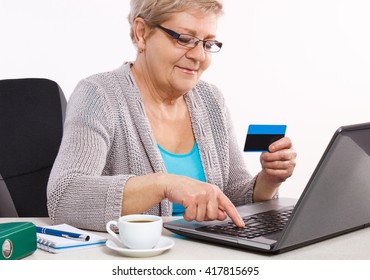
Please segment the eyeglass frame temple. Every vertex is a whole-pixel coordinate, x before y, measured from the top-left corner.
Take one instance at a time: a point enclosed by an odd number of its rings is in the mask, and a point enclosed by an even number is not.
[[[181,35],[186,35],[191,36],[197,39],[198,41],[194,47],[192,48],[194,48],[201,42],[203,43],[203,47],[205,50],[205,44],[210,41],[214,41],[215,43],[219,48],[219,49],[217,52],[220,50],[223,44],[223,43],[216,40],[204,40],[200,39],[195,36],[188,34],[180,34],[172,30],[166,28],[160,25],[157,25],[157,27],[164,31],[174,39],[178,40],[179,39]],[[182,45],[181,43],[180,45]]]

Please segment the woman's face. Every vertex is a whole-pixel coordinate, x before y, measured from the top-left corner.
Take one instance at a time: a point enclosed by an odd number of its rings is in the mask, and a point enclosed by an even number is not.
[[[201,41],[195,48],[190,49],[178,44],[176,40],[159,28],[155,28],[152,33],[147,39],[144,53],[146,66],[149,72],[150,79],[155,88],[167,94],[178,96],[183,94],[192,89],[196,84],[200,78],[203,72],[207,69],[211,62],[211,58],[212,54],[204,51],[203,44]],[[170,18],[160,25],[181,34],[189,34],[203,40],[210,39],[208,40],[216,39],[217,16],[213,14],[196,13],[186,12],[176,13]]]

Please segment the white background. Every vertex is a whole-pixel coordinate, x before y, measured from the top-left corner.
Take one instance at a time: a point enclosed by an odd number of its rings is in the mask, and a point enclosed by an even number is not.
[[[222,51],[214,55],[213,63],[203,79],[215,84],[222,89],[233,117],[241,151],[243,147],[248,124],[253,123],[283,123],[288,125],[287,135],[292,139],[298,153],[297,166],[293,177],[289,179],[281,190],[281,196],[297,197],[302,191],[332,135],[338,126],[369,121],[368,97],[370,90],[370,1],[364,0],[224,0],[225,14],[219,21],[218,39],[224,43]],[[0,0],[0,79],[31,77],[43,77],[57,81],[68,99],[78,81],[91,74],[117,68],[125,61],[134,60],[136,52],[129,37],[129,26],[127,20],[129,0]],[[259,170],[258,154],[244,154],[252,174]]]

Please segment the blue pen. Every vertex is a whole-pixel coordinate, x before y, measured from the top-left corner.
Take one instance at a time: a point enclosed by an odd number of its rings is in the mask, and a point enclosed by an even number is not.
[[[40,233],[45,234],[62,237],[70,239],[72,239],[84,241],[87,241],[91,238],[87,235],[86,235],[78,233],[74,233],[63,231],[47,228],[36,226],[36,232]]]

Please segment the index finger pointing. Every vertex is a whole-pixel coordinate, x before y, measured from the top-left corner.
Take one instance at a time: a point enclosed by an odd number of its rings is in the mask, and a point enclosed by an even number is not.
[[[228,198],[224,197],[223,199],[221,198],[219,206],[219,208],[225,211],[226,213],[237,227],[244,227],[245,225],[244,221],[243,220],[239,214],[237,210],[233,204]]]

